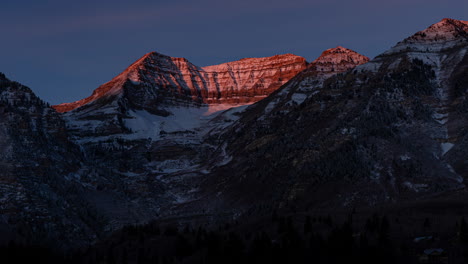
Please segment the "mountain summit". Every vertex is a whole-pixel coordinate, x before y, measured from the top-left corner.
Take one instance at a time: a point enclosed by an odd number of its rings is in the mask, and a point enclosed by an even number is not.
[[[152,52],[145,55],[130,66],[123,72],[109,82],[96,89],[91,96],[76,102],[61,104],[53,107],[60,112],[67,112],[88,104],[106,104],[110,100],[124,97],[126,101],[136,107],[149,110],[164,101],[182,100],[186,103],[205,104],[238,104],[253,103],[267,96],[301,71],[305,69],[307,63],[304,58],[291,54],[279,55],[263,58],[249,58],[213,66],[201,67],[196,66],[184,58],[178,58],[167,56],[156,52]]]
[[[446,18],[432,25],[424,30],[420,31],[398,43],[397,45],[385,53],[383,54],[389,54],[398,52],[409,51],[439,52],[443,50],[468,42],[468,21],[457,20]]]
[[[448,18],[445,18],[439,22],[432,25],[426,29],[421,31],[406,39],[402,42],[418,42],[416,41],[425,42],[429,41],[434,42],[445,42],[456,39],[461,36],[466,39],[468,36],[466,32],[468,31],[468,21],[457,20]]]
[[[369,58],[354,51],[340,46],[329,49],[324,51],[319,58],[313,61],[309,67],[319,72],[323,72],[325,74],[336,73],[345,71],[349,69],[368,62]]]

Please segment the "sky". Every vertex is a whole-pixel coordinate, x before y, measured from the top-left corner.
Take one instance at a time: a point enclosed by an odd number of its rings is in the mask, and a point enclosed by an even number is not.
[[[424,29],[446,17],[468,21],[468,0],[251,0],[224,1],[220,0],[129,0],[82,0],[78,1],[60,0],[3,0],[0,12],[0,71],[6,74],[8,78],[29,86],[39,97],[52,104],[75,101],[88,96],[100,85],[110,80],[133,62],[148,52],[155,51],[174,57],[184,57],[197,66],[207,66],[248,57],[261,57],[287,53],[293,53],[312,61],[320,55],[323,50],[339,46],[344,46],[372,58],[414,33]]]

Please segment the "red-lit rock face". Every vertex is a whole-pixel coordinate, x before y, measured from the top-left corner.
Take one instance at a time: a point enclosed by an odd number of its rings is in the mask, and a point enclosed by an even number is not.
[[[264,58],[250,58],[208,67],[197,67],[184,58],[175,58],[152,52],[144,56],[133,64],[122,73],[109,82],[96,89],[91,96],[76,102],[58,105],[53,107],[60,112],[67,112],[97,100],[109,99],[124,96],[135,106],[146,109],[152,105],[162,101],[178,100],[183,99],[189,102],[213,104],[244,104],[256,102],[270,94],[308,66],[304,58],[290,54],[280,55]]]
[[[321,56],[314,61],[309,65],[309,70],[314,70],[320,73],[326,77],[337,73],[344,72],[357,66],[368,62],[369,58],[354,51],[349,49],[338,46],[338,47],[326,50],[321,55]]]
[[[212,66],[204,67],[205,77],[207,80],[209,94],[205,99],[207,103],[250,103],[255,102],[267,96],[287,82],[298,73],[306,68],[306,62],[304,58],[290,54],[286,54],[265,58],[253,58],[243,59],[239,61]]]

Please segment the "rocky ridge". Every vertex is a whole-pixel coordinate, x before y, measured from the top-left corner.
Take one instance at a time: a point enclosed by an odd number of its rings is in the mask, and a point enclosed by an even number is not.
[[[183,99],[200,104],[240,104],[253,103],[265,97],[285,83],[298,73],[306,68],[307,63],[304,58],[290,54],[280,55],[264,58],[249,58],[213,66],[199,67],[194,65],[184,58],[171,57],[152,51],[141,58],[112,80],[95,90],[91,96],[80,101],[53,106],[58,112],[67,112],[93,102],[98,102],[115,96],[124,97],[134,106],[145,109],[151,109],[156,103],[173,98]],[[127,81],[132,88],[125,89]]]
[[[340,46],[327,50],[322,53],[320,57],[313,61],[308,67],[310,71],[312,70],[317,72],[321,75],[324,75],[325,78],[331,75],[338,73],[344,72],[357,66],[368,62],[369,58],[356,52],[346,48]]]

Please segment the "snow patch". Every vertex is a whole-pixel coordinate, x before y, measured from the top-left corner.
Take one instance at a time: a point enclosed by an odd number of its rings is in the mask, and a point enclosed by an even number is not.
[[[448,143],[449,142],[445,143],[441,143],[442,155],[444,155],[453,148],[454,144],[452,143]]]
[[[407,154],[403,155],[401,155],[400,158],[402,161],[410,160],[412,158]]]
[[[403,184],[403,185],[412,190],[416,192],[422,191],[428,188],[428,184],[415,184],[408,181],[405,181]]]
[[[306,100],[307,99],[307,95],[302,93],[294,93],[291,98],[292,101],[298,104],[300,104]]]
[[[447,123],[448,119],[448,113],[435,113],[434,112],[433,117],[438,123],[443,125]]]

